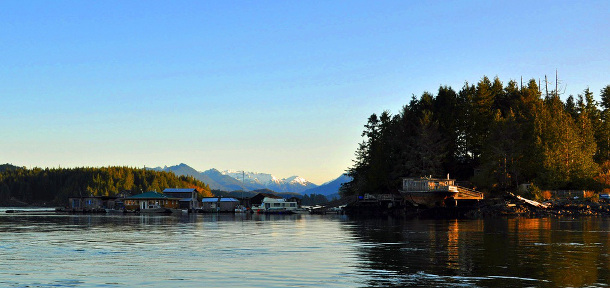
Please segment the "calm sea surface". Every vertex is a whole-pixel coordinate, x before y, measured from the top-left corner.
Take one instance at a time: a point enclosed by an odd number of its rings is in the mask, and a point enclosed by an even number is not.
[[[9,214],[0,209],[0,287],[282,287],[607,287],[610,282],[610,218],[544,219],[424,220],[358,219],[333,215],[220,215],[200,214],[177,216],[103,215]]]

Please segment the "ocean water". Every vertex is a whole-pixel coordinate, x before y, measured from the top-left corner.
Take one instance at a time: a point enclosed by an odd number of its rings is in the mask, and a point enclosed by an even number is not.
[[[386,218],[356,219],[340,215],[298,215],[194,214],[177,216],[133,215],[70,215],[40,212],[5,213],[0,209],[0,287],[542,287],[607,287],[610,280],[610,222],[607,218],[546,219],[505,218],[474,220],[410,220]]]

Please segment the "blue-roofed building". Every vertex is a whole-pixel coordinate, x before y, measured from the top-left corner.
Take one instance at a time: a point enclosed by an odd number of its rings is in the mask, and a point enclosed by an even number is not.
[[[179,198],[179,209],[187,209],[192,212],[200,208],[198,197],[198,191],[194,188],[166,188],[163,192],[163,194],[176,198]]]
[[[234,198],[212,197],[207,197],[202,199],[202,212],[235,212],[235,208],[239,205],[239,200]]]

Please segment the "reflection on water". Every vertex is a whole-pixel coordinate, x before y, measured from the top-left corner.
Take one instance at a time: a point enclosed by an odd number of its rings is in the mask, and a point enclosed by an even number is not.
[[[0,213],[0,287],[91,287],[139,286],[284,287],[510,287],[605,287],[610,280],[609,240],[610,222],[604,218],[550,219],[417,220],[379,219],[351,219],[345,216],[220,214],[193,214],[177,216],[133,215],[64,215],[12,214]]]
[[[361,238],[360,255],[367,259],[359,269],[384,272],[369,280],[368,286],[385,287],[421,286],[451,287],[456,286],[513,287],[533,286],[538,287],[606,287],[610,280],[609,234],[610,230],[608,219],[598,218],[564,219],[517,219],[454,220],[421,220],[398,222],[387,220],[362,220],[354,228],[353,233]]]

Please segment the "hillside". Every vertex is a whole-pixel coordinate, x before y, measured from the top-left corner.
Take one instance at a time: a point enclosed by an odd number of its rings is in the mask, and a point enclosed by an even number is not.
[[[332,196],[339,193],[339,189],[341,186],[341,184],[351,181],[351,177],[348,176],[344,174],[334,180],[326,183],[317,187],[306,190],[301,193],[305,195],[317,194],[327,196]]]
[[[212,189],[219,189],[220,187],[224,187],[223,184],[218,183],[218,182],[204,173],[202,173],[187,165],[183,163],[169,167],[168,166],[162,167],[150,168],[151,170],[158,171],[171,172],[178,176],[190,176],[196,179],[205,183]]]
[[[318,186],[301,177],[296,176],[280,179],[271,174],[253,172],[229,170],[221,171],[222,175],[227,175],[239,181],[242,181],[247,189],[269,189],[278,192],[295,192],[299,193],[303,191]]]
[[[303,198],[303,195],[299,193],[289,192],[283,192],[279,193],[268,189],[258,189],[260,190],[244,191],[231,191],[231,192],[216,190],[212,190],[213,196],[222,197],[245,198],[250,198],[260,193],[270,194],[282,197],[287,199],[295,197],[300,199]]]
[[[104,196],[112,196],[122,192],[133,195],[146,191],[162,191],[166,188],[175,187],[193,188],[197,189],[202,197],[212,195],[208,185],[192,177],[182,176],[177,176],[173,173],[125,167],[104,167],[100,168],[63,168],[43,169],[39,168],[27,169],[7,169],[0,173],[0,205],[7,205],[12,198],[29,204],[44,205],[66,205],[68,197],[81,195]]]
[[[21,169],[21,167],[16,166],[6,163],[8,164],[1,164],[0,167],[0,173],[5,172],[3,171],[14,170]]]
[[[191,176],[199,180],[209,184],[210,188],[216,190],[229,191],[242,190],[249,191],[263,189],[269,189],[278,192],[294,192],[299,193],[309,189],[317,187],[317,185],[308,181],[302,177],[294,176],[288,178],[280,179],[270,174],[265,173],[249,172],[230,170],[220,171],[216,169],[210,169],[203,172],[199,172],[186,164],[182,163],[178,165],[153,168],[151,170],[172,172],[178,175],[184,175]]]

